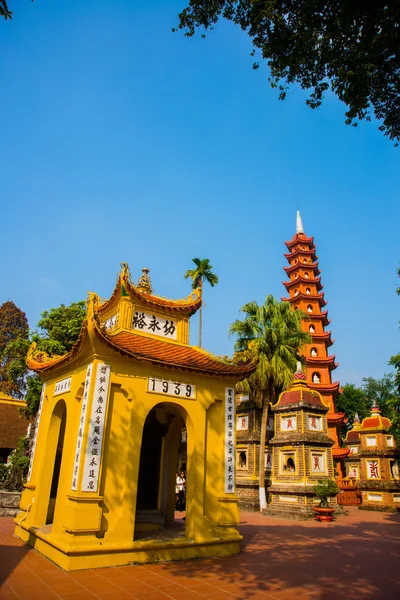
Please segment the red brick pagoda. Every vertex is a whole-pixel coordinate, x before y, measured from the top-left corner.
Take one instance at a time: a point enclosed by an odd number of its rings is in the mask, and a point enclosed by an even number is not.
[[[294,310],[299,309],[308,315],[303,321],[303,330],[309,332],[313,341],[301,350],[306,359],[307,375],[307,383],[310,388],[318,392],[329,407],[329,411],[327,416],[329,436],[335,441],[332,450],[336,472],[340,480],[344,476],[340,461],[348,454],[349,449],[340,447],[340,438],[338,430],[345,417],[344,413],[336,412],[335,402],[339,394],[339,382],[332,382],[331,373],[338,366],[335,362],[335,355],[328,355],[328,349],[333,343],[330,331],[324,331],[329,324],[328,313],[324,308],[327,303],[324,298],[317,255],[313,237],[308,237],[304,232],[300,214],[297,210],[296,232],[291,241],[285,242],[290,253],[284,254],[290,265],[284,268],[290,280],[283,283],[290,297],[281,299],[289,301]]]

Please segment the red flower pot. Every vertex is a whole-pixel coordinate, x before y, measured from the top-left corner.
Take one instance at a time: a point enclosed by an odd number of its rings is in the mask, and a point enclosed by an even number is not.
[[[314,512],[315,510],[316,516],[316,520],[322,522],[331,522],[333,519],[334,508],[330,507],[313,507]]]

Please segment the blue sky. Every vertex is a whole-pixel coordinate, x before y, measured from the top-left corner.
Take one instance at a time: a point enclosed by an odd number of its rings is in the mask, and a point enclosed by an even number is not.
[[[0,22],[0,107],[2,123],[0,141],[2,237],[0,303],[11,299],[26,312],[32,328],[43,310],[84,298],[89,290],[107,298],[112,292],[120,261],[128,261],[135,280],[144,266],[149,267],[156,293],[174,298],[188,295],[191,284],[182,278],[193,257],[208,257],[220,279],[218,287],[205,289],[204,347],[217,354],[232,354],[234,340],[226,332],[243,304],[253,299],[261,303],[268,293],[284,296],[284,242],[294,235],[296,207],[300,208],[306,233],[315,237],[334,343],[331,349],[341,366],[333,373],[335,381],[360,383],[363,376],[380,377],[389,370],[387,359],[400,350],[400,299],[395,292],[398,285],[400,208],[398,199],[400,150],[382,136],[375,121],[352,128],[344,125],[344,107],[332,96],[315,112],[305,106],[306,93],[293,86],[283,103],[269,87],[266,67],[253,71],[248,36],[228,24],[222,24],[204,40],[170,32],[185,1],[81,0],[69,2],[10,0],[14,21]],[[197,317],[192,318],[192,341],[196,343]]]

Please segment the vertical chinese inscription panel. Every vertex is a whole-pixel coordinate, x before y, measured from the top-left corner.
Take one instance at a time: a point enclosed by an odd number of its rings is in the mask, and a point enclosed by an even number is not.
[[[85,425],[86,420],[87,408],[89,400],[89,391],[93,366],[93,364],[89,364],[87,368],[82,403],[80,419],[79,423],[77,440],[75,454],[73,472],[71,488],[73,490],[77,490],[79,470],[83,439],[83,433]]]
[[[235,453],[235,434],[234,432],[235,416],[234,388],[227,388],[225,390],[225,493],[235,493],[235,463],[234,459]]]
[[[98,492],[99,477],[102,447],[104,435],[105,421],[109,391],[110,371],[110,365],[103,363],[99,363],[97,368],[91,413],[83,476],[81,490],[85,492]]]

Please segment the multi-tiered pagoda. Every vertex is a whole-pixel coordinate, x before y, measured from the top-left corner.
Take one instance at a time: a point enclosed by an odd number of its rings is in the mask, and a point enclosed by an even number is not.
[[[325,403],[329,404],[329,411],[327,416],[329,436],[334,440],[332,452],[335,463],[335,469],[339,477],[342,478],[342,469],[339,461],[348,454],[348,449],[340,448],[340,439],[338,430],[345,417],[344,413],[336,412],[336,399],[339,394],[339,382],[332,382],[331,372],[338,366],[333,355],[329,355],[328,350],[333,343],[330,331],[324,331],[330,322],[328,318],[328,311],[323,309],[327,304],[324,298],[317,255],[313,237],[308,237],[304,232],[300,214],[297,210],[296,233],[291,241],[285,242],[290,253],[284,254],[290,265],[284,268],[289,278],[288,282],[283,282],[289,294],[289,298],[281,298],[290,302],[293,309],[300,309],[307,315],[302,322],[303,330],[309,332],[313,342],[306,345],[302,351],[306,360],[308,386],[320,393]]]

